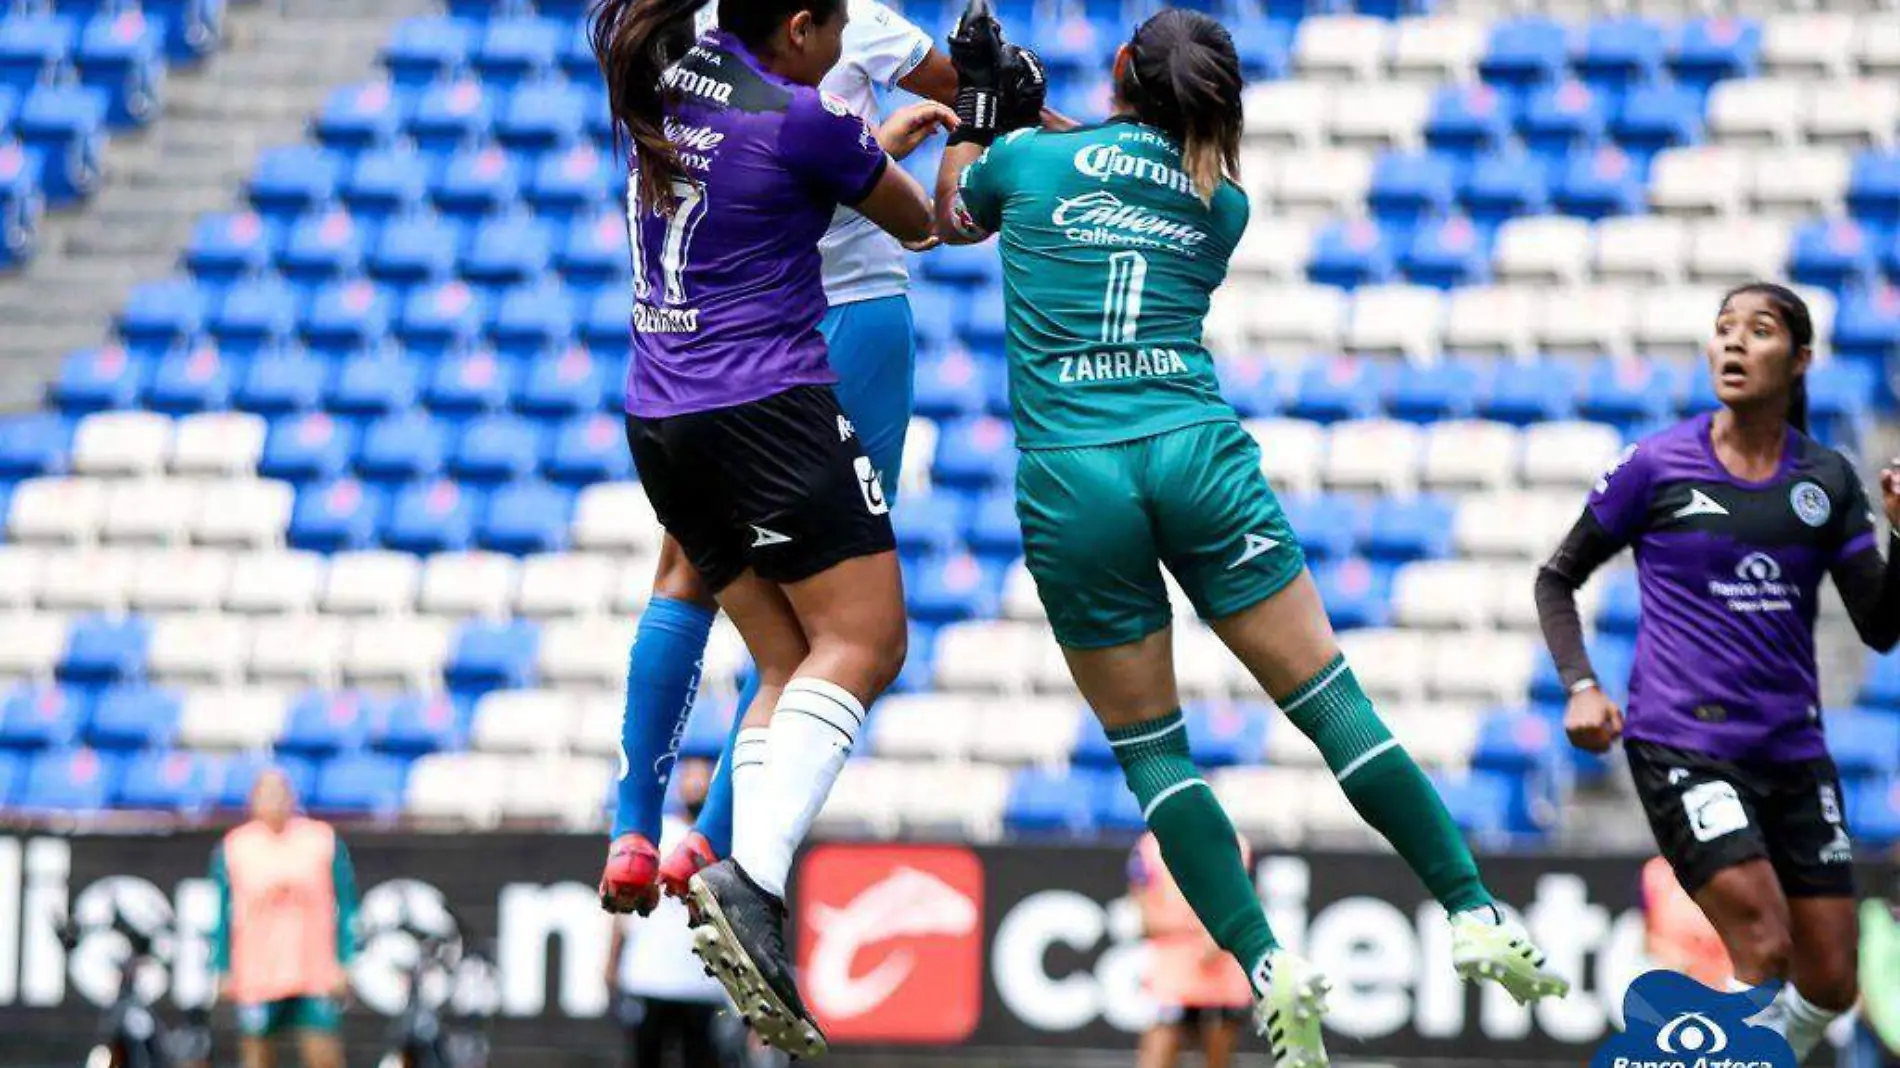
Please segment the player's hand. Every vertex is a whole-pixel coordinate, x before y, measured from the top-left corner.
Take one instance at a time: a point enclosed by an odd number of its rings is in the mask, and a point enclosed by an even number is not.
[[[958,123],[957,115],[949,108],[932,100],[906,106],[894,113],[881,124],[877,132],[877,140],[886,153],[896,160],[903,160],[939,130],[954,130]]]
[[[1592,753],[1604,753],[1622,735],[1624,722],[1621,709],[1595,686],[1571,695],[1567,705],[1564,718],[1565,731],[1571,745]]]
[[[1033,50],[1007,44],[1004,48],[999,78],[1000,114],[999,132],[1042,126],[1048,86],[1045,69],[1040,58]]]
[[[941,237],[933,233],[922,240],[913,242],[909,241],[901,243],[903,248],[912,253],[923,253],[928,252],[942,245]]]
[[[1881,471],[1880,484],[1885,512],[1891,525],[1900,528],[1900,458],[1895,458]]]
[[[995,17],[987,0],[971,0],[948,40],[950,57],[958,75],[959,88],[970,88],[994,92],[999,88],[1005,48],[1001,25]]]

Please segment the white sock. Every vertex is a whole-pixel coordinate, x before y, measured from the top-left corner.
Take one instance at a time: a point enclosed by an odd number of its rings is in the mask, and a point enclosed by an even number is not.
[[[737,734],[729,756],[732,766],[729,774],[733,797],[733,853],[738,853],[738,843],[746,828],[756,824],[759,813],[765,811],[760,802],[758,790],[767,756],[768,729],[764,727],[744,727]]]
[[[1828,1028],[1842,1013],[1821,1008],[1808,1001],[1790,981],[1784,988],[1777,1000],[1784,1008],[1786,1024],[1783,1034],[1795,1052],[1797,1064],[1803,1061],[1820,1044]]]
[[[861,703],[847,691],[823,679],[800,677],[787,683],[771,721],[763,768],[745,795],[737,793],[739,781],[735,776],[735,821],[733,857],[759,887],[783,899],[794,853],[817,816],[850,753],[866,714]]]
[[[1749,1024],[1770,1030],[1785,1038],[1787,1030],[1786,1009],[1778,997],[1746,1020]],[[1748,993],[1757,987],[1731,975],[1726,984],[1727,991],[1731,993]]]

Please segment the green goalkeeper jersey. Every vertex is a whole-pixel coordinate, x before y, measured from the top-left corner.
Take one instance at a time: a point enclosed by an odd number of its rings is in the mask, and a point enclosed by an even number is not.
[[[1129,441],[1196,424],[1237,417],[1220,394],[1211,355],[1202,342],[1203,321],[1250,215],[1246,195],[1225,181],[1210,205],[1202,201],[1181,165],[1181,149],[1170,137],[1131,119],[1059,133],[1025,130],[1002,138],[960,176],[961,210],[982,229],[999,234],[1004,275],[1011,399],[1019,447],[1027,449],[1090,446]]]

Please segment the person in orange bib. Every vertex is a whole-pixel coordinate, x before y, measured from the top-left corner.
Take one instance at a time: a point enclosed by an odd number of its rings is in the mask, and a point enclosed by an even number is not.
[[[340,1034],[341,1006],[349,988],[345,967],[354,949],[351,927],[356,901],[354,876],[346,849],[330,824],[296,815],[294,789],[282,772],[272,769],[260,775],[250,797],[250,820],[227,834],[212,855],[212,877],[218,889],[220,909],[213,945],[213,970],[218,974],[220,998],[236,1005],[242,1068],[274,1068],[273,1038],[286,1031],[296,1033],[303,1068],[341,1068],[345,1064]]]
[[[1242,1024],[1249,1019],[1252,1003],[1251,987],[1237,962],[1217,945],[1204,928],[1164,864],[1155,835],[1146,832],[1137,844],[1130,858],[1130,894],[1139,905],[1150,954],[1143,985],[1158,1007],[1155,1025],[1141,1037],[1137,1068],[1174,1068],[1184,1048],[1198,1041],[1207,1068],[1228,1068],[1233,1059]],[[1242,864],[1251,867],[1250,849],[1244,839],[1240,843]]]
[[[1659,856],[1647,861],[1642,872],[1642,900],[1646,923],[1646,946],[1649,957],[1656,966],[1682,973],[1715,990],[1728,991],[1734,973],[1724,943],[1698,904],[1681,886],[1667,860]]]

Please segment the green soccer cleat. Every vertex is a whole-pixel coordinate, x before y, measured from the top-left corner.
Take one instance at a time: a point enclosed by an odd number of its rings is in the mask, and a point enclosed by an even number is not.
[[[1330,1063],[1323,1044],[1322,1026],[1330,984],[1312,964],[1284,950],[1277,949],[1268,954],[1267,963],[1271,975],[1266,994],[1257,1000],[1254,1009],[1255,1032],[1268,1040],[1276,1068],[1326,1068]]]
[[[1453,960],[1457,973],[1469,982],[1487,980],[1497,983],[1521,1005],[1549,997],[1565,997],[1570,991],[1570,982],[1545,969],[1546,956],[1534,945],[1523,923],[1494,906],[1457,913],[1451,919],[1453,934]]]

